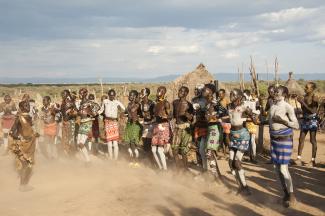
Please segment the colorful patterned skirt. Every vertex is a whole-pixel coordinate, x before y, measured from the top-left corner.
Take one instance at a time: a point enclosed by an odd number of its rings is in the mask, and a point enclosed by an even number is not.
[[[117,120],[111,120],[105,119],[104,122],[105,131],[106,141],[118,141],[119,139],[119,125]]]
[[[230,146],[228,147],[232,148],[237,149],[243,152],[248,150],[249,149],[250,135],[247,129],[245,127],[239,130],[233,131],[235,130],[231,130],[230,137],[231,141],[230,142]]]
[[[271,144],[271,154],[272,162],[276,164],[288,164],[291,158],[292,151],[293,147],[293,131],[290,127],[285,129],[279,130],[270,130]]]
[[[219,127],[216,123],[216,125],[212,125],[208,127],[208,132],[206,144],[206,149],[209,150],[217,150],[219,146],[220,134]]]
[[[152,141],[152,145],[155,146],[159,145],[157,146],[165,145],[169,143],[170,143],[170,132],[169,123],[167,122],[164,123],[159,123],[154,125]]]
[[[78,134],[80,134],[87,135],[87,136],[91,135],[92,131],[92,121],[87,121],[85,122],[81,122],[79,127]]]

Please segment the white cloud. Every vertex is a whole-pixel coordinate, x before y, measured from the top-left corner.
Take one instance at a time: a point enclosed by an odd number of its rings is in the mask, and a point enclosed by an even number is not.
[[[195,54],[199,52],[200,50],[200,48],[196,45],[190,45],[188,46],[180,46],[172,47],[172,48],[175,52],[177,54]]]
[[[317,8],[312,8],[296,7],[298,8],[293,8],[281,10],[276,12],[263,13],[263,14],[256,16],[259,18],[269,22],[283,23],[296,22],[297,22],[310,17],[314,15],[318,12],[319,9]]]
[[[248,32],[228,33],[219,33],[218,35],[219,39],[215,42],[215,46],[218,48],[223,49],[230,49],[242,47],[256,43],[258,43],[266,40],[267,38],[266,36],[265,38],[266,32],[262,31],[260,32]]]
[[[223,57],[226,59],[235,59],[239,57],[240,56],[238,52],[234,51],[231,51],[227,52],[221,55]]]
[[[150,46],[147,50],[147,52],[152,54],[156,55],[164,51],[165,49],[165,47],[161,46]]]
[[[264,58],[282,55],[283,59],[299,66],[303,65],[307,69],[308,61],[316,62],[316,58],[311,56],[322,56],[325,43],[324,6],[288,3],[280,3],[273,7],[266,7],[269,1],[259,1],[259,3],[244,3],[239,0],[231,4],[233,11],[225,10],[231,7],[224,2],[205,0],[200,2],[192,0],[163,1],[159,3],[172,10],[168,11],[163,8],[155,8],[150,1],[146,1],[145,7],[141,7],[142,0],[137,8],[128,7],[124,4],[115,12],[114,4],[110,9],[111,13],[106,12],[104,5],[112,6],[104,0],[100,0],[102,7],[89,0],[85,0],[81,5],[77,1],[71,7],[82,6],[79,14],[73,14],[62,19],[55,12],[53,23],[46,23],[45,33],[39,40],[37,28],[29,27],[23,28],[19,21],[15,29],[11,23],[7,30],[16,36],[6,40],[1,36],[8,32],[4,27],[0,35],[0,74],[5,73],[21,75],[28,73],[41,75],[54,73],[58,73],[62,76],[72,76],[76,75],[85,76],[102,74],[106,76],[132,76],[140,74],[144,76],[154,76],[171,73],[189,71],[201,62],[206,63],[213,72],[233,70],[236,64],[249,60],[249,55],[258,52],[259,60],[264,65]],[[322,60],[318,63],[308,65],[312,67],[325,68]],[[295,61],[299,54],[305,57],[305,61]],[[215,7],[219,10],[227,13],[219,13],[211,7]],[[241,6],[247,4],[247,10],[243,11]],[[153,20],[145,20],[153,14]],[[63,8],[66,3],[59,3]],[[25,38],[25,30],[29,33]],[[290,51],[295,50],[294,56]],[[73,17],[82,19],[69,19]],[[218,58],[224,60],[219,62]]]

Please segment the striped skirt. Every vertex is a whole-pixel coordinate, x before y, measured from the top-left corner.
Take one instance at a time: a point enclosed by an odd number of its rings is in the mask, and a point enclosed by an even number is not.
[[[276,164],[289,164],[291,157],[293,146],[293,131],[290,127],[285,129],[279,130],[270,130],[271,144],[271,154],[272,162]]]

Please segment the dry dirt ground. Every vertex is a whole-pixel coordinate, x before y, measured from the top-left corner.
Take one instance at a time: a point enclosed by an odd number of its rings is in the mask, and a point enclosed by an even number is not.
[[[133,168],[129,167],[127,162],[122,159],[116,162],[94,158],[91,167],[85,167],[81,161],[69,160],[46,161],[41,155],[37,154],[35,167],[31,182],[34,190],[27,192],[18,192],[18,179],[14,170],[13,159],[12,155],[0,157],[0,216],[48,216],[75,215],[82,216],[86,215],[107,216],[119,215],[146,216],[163,215],[167,216],[186,215],[200,216],[217,215],[247,215],[251,216],[260,215],[325,215],[325,167],[325,134],[318,134],[318,156],[319,168],[291,166],[290,170],[293,178],[295,190],[298,202],[294,208],[286,209],[279,203],[282,195],[279,184],[271,164],[266,164],[267,158],[260,157],[257,165],[244,162],[248,184],[251,188],[252,195],[248,197],[237,196],[235,192],[237,187],[234,178],[229,172],[226,160],[220,160],[219,164],[227,184],[208,183],[199,177],[195,177],[191,174],[181,175],[173,172],[159,173],[147,167]],[[305,145],[303,156],[308,163],[311,153],[311,147],[308,141]],[[297,141],[295,144],[295,151],[297,149]],[[297,156],[294,151],[293,159]],[[298,131],[295,135],[297,140]]]

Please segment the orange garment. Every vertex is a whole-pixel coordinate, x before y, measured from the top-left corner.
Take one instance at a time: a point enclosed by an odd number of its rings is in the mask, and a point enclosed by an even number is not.
[[[44,135],[52,136],[56,136],[57,132],[57,124],[55,121],[54,123],[46,124],[44,126]]]
[[[107,118],[104,122],[105,126],[105,129],[106,141],[118,141],[119,139],[119,128],[118,121],[114,120],[107,120]]]

